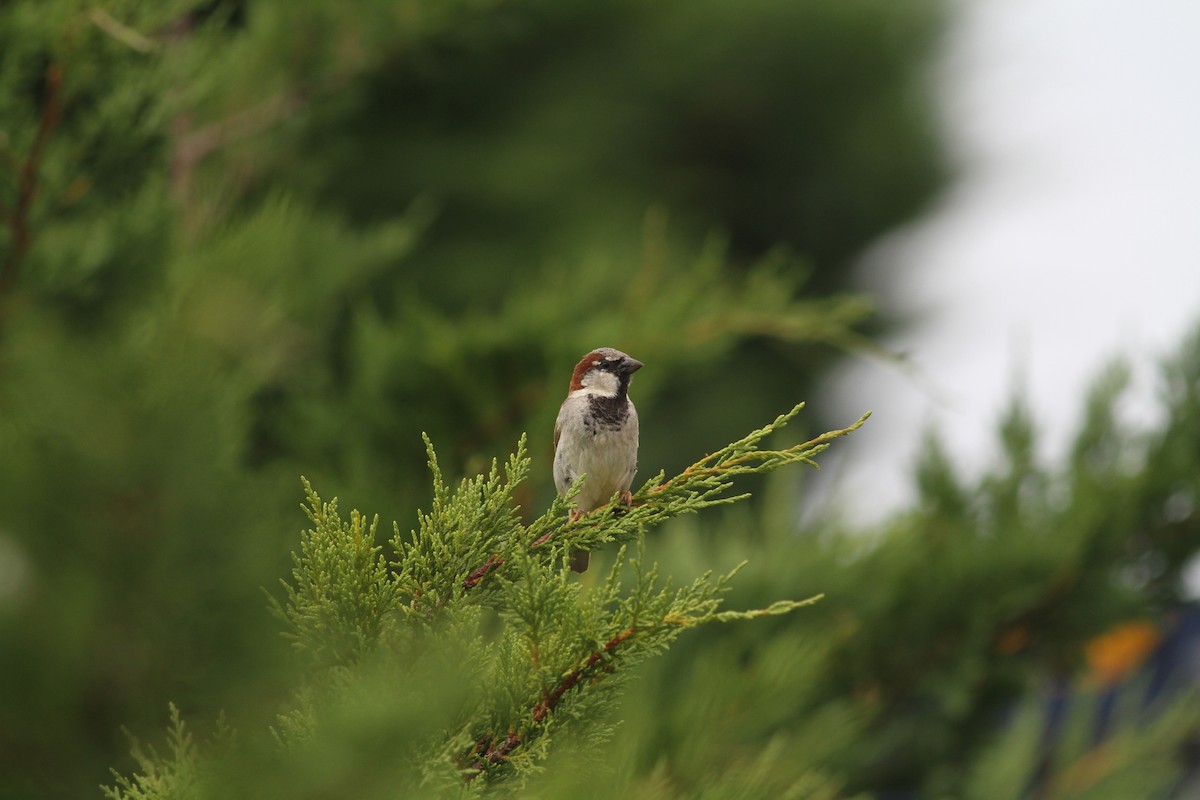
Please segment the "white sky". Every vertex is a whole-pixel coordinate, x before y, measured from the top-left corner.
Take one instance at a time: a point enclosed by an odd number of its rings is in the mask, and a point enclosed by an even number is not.
[[[910,473],[923,430],[936,425],[956,462],[974,472],[992,461],[996,420],[1017,385],[1023,385],[1044,436],[1043,457],[1060,456],[1075,429],[1086,388],[1104,364],[1117,354],[1144,362],[1127,412],[1133,420],[1147,420],[1154,406],[1154,366],[1200,319],[1200,5],[1196,0],[1154,0],[1137,4],[1107,0],[960,0],[958,18],[939,72],[946,130],[959,168],[958,181],[926,219],[880,244],[864,271],[885,288],[886,304],[911,317],[911,326],[889,344],[910,356],[923,376],[919,381],[887,365],[861,362],[846,370],[825,402],[845,406],[848,420],[867,407],[876,415],[842,450],[847,457],[835,466],[835,494],[851,520],[872,521],[912,499]]]

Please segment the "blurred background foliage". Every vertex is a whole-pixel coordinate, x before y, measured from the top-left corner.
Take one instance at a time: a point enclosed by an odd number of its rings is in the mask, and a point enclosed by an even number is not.
[[[460,0],[13,0],[0,6],[0,795],[84,797],[128,758],[120,728],[158,730],[169,699],[201,721],[227,708],[235,726],[269,718],[287,691],[289,664],[261,592],[286,574],[299,527],[300,473],[326,494],[409,527],[430,494],[419,432],[429,432],[448,472],[473,473],[528,431],[536,464],[548,465],[552,422],[573,362],[598,343],[619,346],[647,363],[634,388],[644,422],[642,474],[676,470],[792,406],[848,351],[868,352],[881,319],[875,298],[848,292],[854,262],[880,235],[920,213],[947,179],[926,74],[946,13],[937,2]],[[1150,618],[1153,641],[1167,641],[1181,595],[1180,571],[1196,549],[1198,353],[1193,341],[1167,369],[1164,424],[1149,436],[1117,424],[1120,370],[1100,382],[1070,461],[1052,469],[1036,462],[1036,429],[1018,401],[1000,429],[1007,460],[979,482],[962,480],[935,442],[915,471],[920,505],[866,534],[825,521],[798,537],[795,478],[758,483],[754,507],[671,526],[650,554],[681,577],[750,560],[733,607],[826,591],[829,600],[802,615],[686,637],[631,688],[620,734],[604,754],[561,753],[613,771],[599,784],[588,769],[548,769],[546,796],[1019,797],[1037,776],[1051,797],[1115,796],[1128,764],[1155,765],[1164,787],[1179,778],[1172,756],[1194,716],[1134,717],[1156,735],[1113,744],[1100,764],[1078,738],[1052,748],[1033,687],[1094,699],[1115,683],[1081,684],[1087,643],[1117,622]],[[812,409],[814,426],[849,423],[864,409]],[[553,489],[545,467],[525,501],[540,509]],[[346,746],[342,768],[370,769]]]

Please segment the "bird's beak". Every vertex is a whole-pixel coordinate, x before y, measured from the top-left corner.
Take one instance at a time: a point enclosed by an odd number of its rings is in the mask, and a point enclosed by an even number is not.
[[[632,374],[644,366],[643,363],[633,358],[627,357],[624,362],[623,367],[624,374]]]

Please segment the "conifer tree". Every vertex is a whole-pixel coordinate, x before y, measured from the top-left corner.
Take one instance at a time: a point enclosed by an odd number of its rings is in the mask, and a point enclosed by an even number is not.
[[[76,797],[94,787],[127,749],[119,729],[153,730],[169,697],[189,721],[241,709],[278,706],[289,662],[257,590],[287,569],[295,475],[360,508],[411,509],[423,501],[426,457],[418,433],[429,431],[448,476],[481,473],[525,431],[535,464],[548,453],[563,366],[599,343],[625,345],[654,367],[639,378],[640,408],[672,407],[643,441],[643,465],[673,473],[802,397],[835,352],[860,345],[873,302],[845,291],[848,263],[880,232],[918,212],[942,174],[929,118],[908,107],[937,21],[932,5],[711,3],[208,0],[16,0],[0,4],[0,645],[0,795]],[[520,487],[522,509],[546,508],[552,495],[548,472],[538,470]],[[870,143],[880,134],[898,158],[881,160]],[[704,392],[709,403],[678,403],[679,394]]]
[[[762,450],[758,444],[801,411],[799,405],[776,421],[701,459],[668,481],[661,472],[638,489],[627,512],[617,502],[574,521],[567,514],[569,501],[586,477],[530,524],[522,524],[513,491],[529,476],[530,463],[523,438],[505,465],[450,488],[430,442],[426,440],[434,487],[431,511],[419,515],[419,528],[404,536],[397,525],[388,557],[377,543],[377,523],[354,510],[346,520],[305,481],[310,528],[303,534],[284,602],[274,602],[289,639],[307,663],[305,679],[295,692],[294,709],[281,716],[273,732],[284,757],[247,763],[222,776],[220,764],[205,765],[173,705],[169,751],[162,756],[134,751],[141,771],[104,790],[114,800],[251,794],[322,795],[293,774],[300,763],[330,764],[322,754],[345,751],[338,723],[370,727],[368,704],[407,710],[396,724],[411,723],[413,706],[427,715],[419,735],[404,730],[404,745],[369,751],[386,763],[342,763],[323,775],[304,774],[338,794],[364,782],[347,777],[351,769],[370,773],[366,783],[387,785],[387,794],[449,796],[477,793],[500,782],[522,786],[522,779],[540,770],[553,742],[563,734],[603,739],[602,711],[632,666],[665,649],[684,631],[710,622],[732,622],[786,614],[820,599],[779,599],[758,610],[720,610],[737,568],[715,578],[710,571],[678,587],[643,558],[645,534],[665,520],[746,499],[729,493],[737,476],[765,473],[792,463],[808,464],[834,440],[855,430],[867,419],[784,450]],[[568,566],[569,553],[603,544],[619,547],[607,576],[586,590]]]
[[[1120,424],[1114,412],[1128,373],[1116,366],[1098,380],[1073,449],[1060,468],[1039,465],[1036,430],[1019,400],[998,427],[1006,459],[972,484],[957,478],[943,449],[931,443],[918,471],[923,501],[865,539],[828,528],[807,538],[726,505],[729,472],[751,472],[806,458],[842,430],[783,451],[746,451],[787,417],[708,457],[668,482],[659,474],[640,489],[632,513],[568,523],[563,500],[528,524],[513,514],[511,490],[527,468],[520,445],[506,466],[450,489],[430,449],[435,501],[415,532],[393,538],[390,568],[375,543],[375,525],[356,513],[344,521],[309,489],[311,519],[280,614],[310,666],[270,749],[247,735],[232,749],[220,737],[201,755],[176,716],[163,757],[138,749],[139,772],[108,789],[113,797],[163,797],[196,786],[200,796],[236,793],[250,774],[281,795],[316,796],[353,787],[360,796],[468,796],[492,793],[547,797],[839,797],[1114,798],[1173,796],[1191,765],[1186,755],[1200,728],[1200,705],[1169,660],[1135,671],[1155,637],[1171,637],[1169,610],[1183,608],[1182,567],[1200,543],[1171,534],[1195,529],[1194,513],[1180,502],[1196,479],[1187,459],[1163,456],[1191,428],[1200,411],[1195,336],[1164,366],[1166,414],[1160,428],[1139,430]],[[689,564],[727,562],[732,556],[749,560],[736,581],[702,579],[673,592],[658,591],[656,578]],[[611,570],[584,591],[566,570],[566,552],[610,543],[620,547]],[[827,596],[811,614],[777,616],[805,602],[771,603],[797,586],[818,586]],[[714,502],[725,536],[713,538],[678,513]],[[700,622],[761,616],[753,625],[699,626]],[[631,673],[631,663],[667,642],[672,646]],[[1159,519],[1168,531],[1128,524],[1129,519]],[[1153,552],[1161,569],[1130,573]],[[647,572],[644,548],[656,550],[660,564]],[[643,538],[641,528],[665,518],[671,523]],[[717,611],[717,599],[755,612]],[[434,563],[456,565],[439,579]]]

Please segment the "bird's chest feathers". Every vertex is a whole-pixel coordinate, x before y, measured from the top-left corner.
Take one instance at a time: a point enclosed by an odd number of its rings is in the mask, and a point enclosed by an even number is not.
[[[607,396],[595,394],[587,395],[587,402],[583,418],[584,433],[594,436],[618,430],[623,426],[630,416],[629,408],[630,404],[625,396]]]
[[[638,429],[636,413],[625,396],[605,396],[584,390],[571,399],[579,413],[571,415],[562,433],[560,449],[564,464],[574,476],[586,472],[597,486],[615,481],[627,481],[636,462]]]

